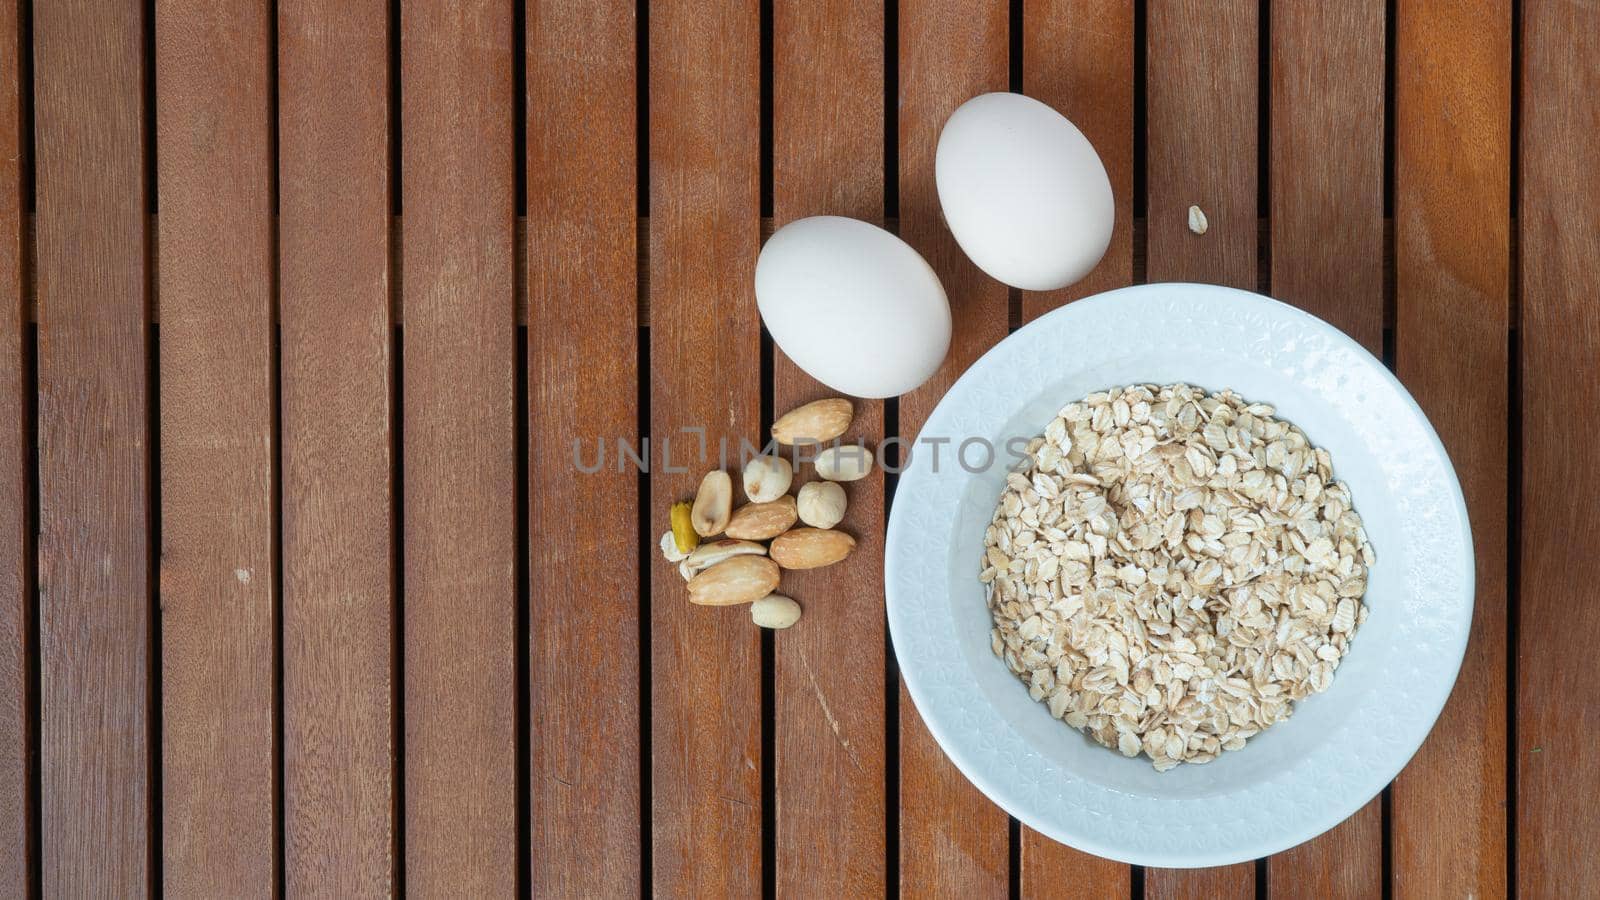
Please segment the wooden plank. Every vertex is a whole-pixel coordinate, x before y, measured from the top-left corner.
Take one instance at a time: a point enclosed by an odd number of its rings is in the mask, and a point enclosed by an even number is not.
[[[1257,188],[1258,4],[1252,0],[1149,0],[1147,10],[1147,100],[1148,280],[1209,282],[1250,289],[1256,287],[1257,233]],[[1192,234],[1187,225],[1189,206],[1200,206],[1210,226],[1204,236]]]
[[[1371,0],[1333,5],[1309,0],[1282,0],[1273,4],[1270,23],[1270,187],[1271,294],[1331,322],[1381,357],[1384,318],[1383,261],[1384,3]],[[1383,837],[1381,799],[1375,798],[1355,814],[1323,835],[1269,859],[1269,883],[1288,896],[1379,897],[1382,892]]]
[[[1198,281],[1254,289],[1257,274],[1256,181],[1258,71],[1258,5],[1252,0],[1149,0],[1147,11],[1148,276],[1150,281]],[[1254,897],[1254,867],[1249,863],[1208,869],[1148,869],[1145,884],[1146,898]],[[1209,219],[1209,230],[1201,237],[1187,229],[1188,206],[1199,205]]]
[[[782,590],[803,604],[805,626],[774,633],[775,679],[776,890],[779,895],[882,896],[886,889],[885,782],[884,613],[874,598],[882,597],[883,481],[879,473],[848,486],[847,518],[838,527],[857,537],[857,548],[846,561],[823,570],[784,572]],[[884,211],[884,4],[857,0],[778,0],[773,11],[773,150],[774,216],[779,224],[809,215],[832,214],[876,221]],[[774,415],[833,393],[774,349]],[[883,402],[857,400],[854,424],[844,440],[861,440],[874,449],[883,439]],[[827,784],[833,800],[817,803],[817,785]],[[812,469],[803,465],[796,474],[796,490]]]
[[[720,466],[724,440],[729,466],[736,462],[740,440],[760,442],[759,323],[751,286],[759,246],[759,7],[754,3],[721,0],[706,4],[660,4],[649,10],[650,284],[653,324],[650,330],[651,448],[654,459],[648,520],[652,536],[665,530],[670,502],[691,496],[705,470]],[[752,896],[760,889],[762,808],[760,635],[745,611],[690,607],[680,575],[656,554],[651,569],[651,710],[654,891],[659,894]],[[704,443],[683,428],[704,428]]]
[[[161,0],[156,9],[158,177],[162,208],[158,226],[164,261],[159,274],[163,324],[160,335],[162,726],[162,881],[170,896],[273,895],[276,889],[275,636],[273,282],[273,170],[271,128],[271,6],[263,0],[224,7],[201,0]]]
[[[388,13],[382,0],[281,0],[279,7],[282,530],[284,828],[286,892],[368,896],[390,894],[395,886],[394,553],[391,314],[389,271]]]
[[[619,464],[618,440],[639,433],[637,345],[636,21],[603,1],[538,0],[527,11],[529,379],[531,513],[532,871],[535,892],[548,895],[620,896],[641,890],[641,819],[649,799],[640,797],[640,694],[634,690],[639,649],[639,482],[636,470]],[[574,473],[573,441],[582,441],[587,465],[603,436],[608,464],[597,472]],[[584,558],[605,559],[605,566],[573,565]]]
[[[1431,735],[1394,783],[1392,886],[1396,895],[1504,896],[1507,891],[1506,733],[1508,318],[1510,220],[1512,17],[1510,1],[1406,0],[1398,8],[1396,64],[1397,115],[1395,196],[1397,355],[1400,376],[1439,431],[1463,485],[1474,537],[1477,581],[1473,629],[1455,689]]]
[[[899,400],[899,432],[912,442],[933,408],[963,370],[1007,334],[1008,289],[985,275],[966,258],[942,222],[934,178],[934,158],[939,132],[954,109],[976,94],[1008,89],[1008,7],[998,0],[973,4],[951,0],[905,0],[899,6],[899,195],[901,236],[926,257],[940,277],[952,307],[952,343],[946,360],[930,381]],[[902,893],[907,896],[1006,896],[1009,880],[1008,817],[968,782],[945,756],[921,720],[902,682],[900,693],[900,872]]]
[[[1185,869],[1148,868],[1145,872],[1145,898],[1159,898],[1163,900],[1249,900],[1257,895],[1253,864],[1244,864],[1211,868]]]
[[[21,126],[23,36],[19,30],[19,4],[0,4],[0,100],[0,474],[0,619],[0,884],[28,885],[33,848],[30,751],[36,711],[29,700],[28,652],[33,624],[31,620],[33,552],[29,486],[31,447],[28,394],[33,390],[25,374],[29,298],[25,290],[23,173],[25,162]]]
[[[1600,307],[1594,295],[1600,268],[1600,145],[1593,139],[1600,116],[1600,6],[1577,0],[1547,0],[1522,4],[1520,257],[1523,472],[1516,683],[1516,893],[1524,897],[1600,895],[1600,859],[1587,850],[1600,840],[1600,821],[1594,814],[1593,798],[1600,793],[1600,751],[1591,737],[1600,721],[1591,699],[1600,688],[1595,668],[1573,662],[1589,652],[1600,626],[1600,558],[1592,550],[1600,524],[1600,452],[1592,438],[1592,410],[1599,399],[1594,373],[1600,361]]]
[[[141,4],[37,3],[34,12],[38,274],[39,473],[41,500],[39,559],[43,891],[52,896],[137,896],[151,891],[151,742],[150,469],[146,319],[148,302],[142,8]]]
[[[1269,176],[1272,295],[1331,322],[1378,356],[1382,354],[1383,268],[1384,4],[1379,0],[1329,4],[1308,0],[1280,0],[1272,6],[1270,45],[1271,121]]]
[[[1024,4],[1022,67],[1024,93],[1053,106],[1075,124],[1091,142],[1106,168],[1116,205],[1112,239],[1100,264],[1077,283],[1053,292],[1022,291],[1022,312],[1025,323],[1076,298],[1129,285],[1133,282],[1134,60],[1134,0],[1038,0]]]
[[[516,668],[517,538],[514,269],[515,172],[513,51],[521,52],[510,0],[406,0],[401,7],[401,163],[403,222],[403,363],[405,751],[406,890],[423,895],[512,896],[517,878]]]
[[[633,467],[619,465],[618,439],[638,435],[637,231],[636,21],[603,1],[537,0],[527,11],[529,377],[531,517],[532,878],[537,894],[620,896],[641,890],[641,815],[649,809],[640,794],[640,693],[635,690],[639,652],[639,478]],[[603,436],[608,464],[596,472],[574,472],[573,441],[581,441],[588,466]],[[604,566],[573,565],[586,557],[607,560]]]
[[[1110,178],[1115,204],[1115,219],[1110,243],[1100,263],[1078,283],[1053,292],[1022,291],[1022,315],[1025,323],[1076,298],[1133,284],[1133,116],[1135,23],[1133,0],[1091,0],[1087,2],[1044,0],[1024,4],[1022,67],[1024,92],[1056,108],[1081,130],[1098,152]],[[1023,825],[1020,850],[1020,888],[1023,896],[1048,896],[1071,884],[1079,894],[1122,900],[1130,895],[1131,867],[1066,847]]]

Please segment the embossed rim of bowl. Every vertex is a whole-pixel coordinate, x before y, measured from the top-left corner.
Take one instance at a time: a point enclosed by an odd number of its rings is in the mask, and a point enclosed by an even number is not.
[[[1387,369],[1354,341],[1322,320],[1262,295],[1211,285],[1168,283],[1125,288],[1072,302],[1011,335],[972,365],[938,403],[921,434],[952,438],[1036,435],[1056,408],[1093,390],[1134,381],[1186,381],[1212,389],[1232,386],[1253,401],[1279,402],[1280,413],[1305,428],[1313,443],[1332,449],[1336,478],[1358,470],[1369,484],[1350,484],[1379,556],[1367,598],[1372,611],[1327,693],[1306,699],[1291,718],[1210,764],[1154,774],[1146,759],[1127,760],[1091,743],[1043,711],[988,649],[988,630],[974,636],[975,608],[988,620],[977,575],[977,549],[1004,474],[976,474],[948,463],[936,473],[929,453],[914,452],[897,485],[884,551],[887,614],[899,667],[920,716],[949,758],[988,797],[1027,826],[1086,852],[1134,864],[1170,867],[1226,865],[1267,856],[1311,839],[1352,815],[1391,782],[1423,742],[1447,700],[1463,659],[1472,613],[1474,584],[1472,544],[1464,499],[1445,450],[1417,404]],[[1128,366],[1162,370],[1147,377],[1130,376]],[[1050,386],[1080,393],[1056,396]],[[1256,383],[1255,397],[1239,381]]]

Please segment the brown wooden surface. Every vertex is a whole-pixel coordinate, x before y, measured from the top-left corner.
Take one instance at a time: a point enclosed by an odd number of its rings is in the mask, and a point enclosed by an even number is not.
[[[655,466],[650,484],[649,535],[665,531],[670,503],[692,496],[704,472],[721,464],[723,441],[734,464],[741,439],[760,443],[760,331],[751,285],[758,246],[760,157],[758,140],[760,44],[758,7],[738,0],[702,4],[662,3],[649,8],[649,115],[651,244],[650,427]],[[692,608],[676,568],[650,555],[653,885],[659,894],[750,896],[762,886],[761,639],[744,610]],[[702,443],[683,428],[704,428]]]
[[[56,896],[134,896],[152,889],[151,700],[150,420],[147,389],[148,315],[146,141],[143,94],[143,14],[140,6],[55,2],[33,8],[37,212],[39,576],[41,861],[43,891]]]
[[[26,326],[29,315],[23,256],[24,205],[22,177],[24,169],[21,109],[23,94],[21,54],[26,39],[19,30],[19,5],[0,3],[0,103],[0,474],[0,618],[0,884],[27,885],[33,848],[30,750],[35,712],[29,697],[29,664],[32,555],[29,484],[31,439],[28,409],[33,386],[25,381],[25,359],[30,350]]]
[[[406,889],[419,895],[513,896],[517,877],[516,669],[517,541],[515,362],[514,263],[515,173],[513,53],[521,51],[510,0],[408,0],[401,5],[401,156],[403,308],[404,628]]]
[[[819,570],[785,572],[780,590],[802,604],[805,626],[774,632],[775,700],[776,889],[779,896],[882,896],[886,891],[885,710],[885,618],[877,599],[882,595],[883,475],[876,467],[868,478],[846,485],[847,515],[837,527],[858,539],[853,553],[842,563]],[[777,0],[773,10],[773,214],[778,224],[825,213],[876,221],[884,211],[884,11],[882,3],[853,0]],[[815,382],[774,346],[773,416],[835,392]],[[843,438],[877,450],[884,437],[882,401],[856,400],[854,422]],[[800,465],[795,490],[815,473],[810,465]],[[822,785],[832,796],[828,803],[815,802]]]
[[[1148,243],[1147,272],[1149,281],[1197,281],[1255,289],[1257,273],[1258,4],[1252,0],[1147,0],[1146,26]],[[1189,231],[1188,209],[1198,205],[1209,221],[1205,235]]]
[[[1396,896],[1504,896],[1507,890],[1507,500],[1511,127],[1512,10],[1508,0],[1484,3],[1459,0],[1406,0],[1397,15],[1395,228],[1397,289],[1396,354],[1399,374],[1436,427],[1457,471],[1466,499],[1474,538],[1477,581],[1472,634],[1456,687],[1432,733],[1393,786],[1392,885]]]
[[[22,44],[26,38],[19,30],[18,4],[0,4],[0,48],[6,48],[0,66],[0,473],[0,620],[0,884],[27,887],[35,837],[32,833],[32,731],[34,727],[34,702],[29,697],[29,650],[32,619],[34,552],[29,490],[30,453],[29,408],[33,386],[26,381],[28,299],[22,259],[22,228],[27,211],[22,200]]]
[[[1105,166],[1115,201],[1115,220],[1110,244],[1100,263],[1079,282],[1054,292],[1021,291],[1024,322],[1080,297],[1133,284],[1134,103],[1135,0],[1032,0],[1023,4],[1022,92],[1054,107],[1075,124],[1091,142]]]
[[[1600,14],[1578,0],[1401,0],[1398,4],[1231,0],[641,4],[504,0],[91,4],[76,0],[4,0],[0,19],[0,895],[510,894],[561,896],[831,894],[1208,897],[1295,896],[1586,896],[1597,892],[1593,678],[1579,662],[1600,631],[1592,600],[1598,485],[1586,430],[1600,355],[1600,150]],[[1376,801],[1328,834],[1266,862],[1193,872],[1132,868],[1082,855],[1014,825],[948,764],[902,688],[887,695],[879,530],[892,478],[849,485],[857,553],[842,568],[785,577],[807,618],[764,639],[741,611],[693,608],[655,549],[670,501],[687,497],[726,439],[761,443],[763,415],[827,393],[775,351],[767,384],[750,280],[760,240],[776,224],[820,212],[881,221],[927,255],[948,289],[956,324],[951,357],[933,382],[894,403],[860,403],[856,433],[873,443],[915,435],[941,393],[1007,326],[1140,276],[1266,287],[1390,354],[1447,445],[1468,498],[1478,571],[1474,629],[1457,688],[1428,741],[1395,783],[1387,822]],[[1085,282],[1057,293],[1010,292],[970,265],[940,221],[931,162],[944,117],[974,93],[1018,87],[1066,112],[1102,153],[1119,205],[1111,252]],[[605,436],[604,470],[578,472],[571,444]],[[648,479],[617,458],[644,433],[654,438]],[[518,409],[517,339],[526,339],[526,410]],[[1191,203],[1211,220],[1204,237],[1187,230]],[[513,218],[525,174],[526,225]]]
[[[1104,257],[1092,272],[1075,284],[1055,292],[1021,292],[1024,324],[1076,298],[1133,284],[1133,190],[1135,9],[1132,0],[1048,0],[1024,3],[1022,68],[1024,92],[1053,106],[1080,128],[1099,154],[1111,183],[1115,205],[1113,235]],[[1069,848],[1022,826],[1019,851],[1021,892],[1026,897],[1074,896],[1124,899],[1130,894],[1130,867]]]
[[[953,109],[978,93],[1007,90],[1009,22],[1004,2],[965,3],[954,0],[903,0],[899,6],[899,90],[898,149],[900,236],[931,262],[950,300],[953,332],[949,354],[931,381],[899,399],[899,431],[910,449],[939,398],[964,369],[1007,334],[1008,290],[986,276],[965,257],[942,222],[933,173],[938,134]],[[944,755],[921,720],[902,682],[900,689],[900,878],[902,893],[909,896],[1005,896],[1009,879],[1008,816],[985,798]]]
[[[623,896],[640,892],[643,854],[641,820],[652,804],[640,792],[641,715],[649,717],[640,667],[640,540],[657,539],[665,527],[654,507],[641,538],[639,476],[632,468],[616,466],[619,437],[638,445],[640,382],[637,321],[635,21],[612,12],[609,3],[538,0],[527,10],[527,234],[528,344],[530,507],[530,735],[531,771],[531,875],[535,893],[547,896]],[[597,437],[606,437],[607,466],[591,474],[574,474],[572,441],[583,440],[585,464],[592,465]],[[604,566],[581,564],[586,559],[606,559]],[[663,565],[661,577],[679,578]]]
[[[1334,4],[1310,0],[1286,0],[1272,4],[1270,23],[1270,147],[1261,150],[1269,155],[1270,294],[1331,322],[1381,358],[1384,321],[1383,264],[1384,4],[1371,0]],[[1281,895],[1293,897],[1381,897],[1384,841],[1381,800],[1375,797],[1351,817],[1323,835],[1271,858],[1267,877]]]
[[[1332,4],[1311,0],[1280,0],[1272,5],[1270,24],[1270,149],[1268,153],[1272,294],[1337,326],[1381,358],[1384,309],[1383,252],[1385,14],[1382,0],[1361,0]],[[1374,856],[1372,874],[1376,878],[1378,856]]]
[[[376,0],[281,0],[279,7],[279,122],[282,517],[283,718],[285,875],[287,892],[373,897],[393,891],[396,878],[396,743],[394,498],[389,203],[388,27],[385,6]]]
[[[167,896],[273,896],[277,867],[275,720],[276,560],[273,329],[273,165],[271,139],[271,6],[264,1],[223,7],[193,0],[164,0],[156,6],[157,178],[162,207],[157,238],[167,252],[158,287],[162,314],[159,379],[162,483],[160,551],[162,714],[162,883]]]
[[[1258,5],[1251,0],[1149,0],[1147,8],[1148,281],[1206,281],[1253,290],[1257,277],[1257,189]],[[1144,892],[1147,898],[1221,898],[1254,896],[1255,868],[1248,864],[1197,870],[1148,869]],[[1188,227],[1189,206],[1200,206],[1210,225],[1205,235],[1195,235]]]
[[[1522,4],[1522,63],[1520,241],[1522,456],[1520,564],[1517,621],[1515,769],[1517,778],[1516,891],[1524,897],[1593,895],[1600,891],[1600,860],[1590,851],[1600,834],[1593,798],[1600,793],[1600,745],[1590,739],[1600,721],[1600,706],[1592,701],[1600,685],[1596,668],[1580,662],[1600,633],[1600,557],[1592,550],[1600,527],[1600,451],[1593,439],[1593,411],[1598,399],[1596,369],[1600,367],[1600,308],[1594,293],[1600,274],[1600,149],[1594,138],[1600,122],[1600,6],[1575,0],[1544,0]]]

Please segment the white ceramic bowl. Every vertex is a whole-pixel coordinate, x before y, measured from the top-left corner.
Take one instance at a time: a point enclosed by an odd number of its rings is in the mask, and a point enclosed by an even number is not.
[[[1463,497],[1445,451],[1416,403],[1380,362],[1331,325],[1286,305],[1252,293],[1208,285],[1156,284],[1115,291],[1074,302],[1021,329],[975,363],[942,399],[923,429],[895,492],[885,554],[888,617],[900,669],[918,710],[944,751],[974,784],[1007,812],[1043,834],[1093,854],[1136,864],[1170,867],[1218,866],[1262,857],[1308,840],[1350,816],[1389,783],[1420,746],[1448,697],[1463,657],[1474,599],[1472,544]],[[1231,388],[1250,400],[1270,403],[1332,454],[1335,478],[1348,482],[1377,557],[1365,600],[1370,610],[1329,690],[1299,703],[1294,715],[1207,765],[1186,765],[1158,774],[1146,758],[1122,758],[1053,718],[990,651],[990,619],[977,575],[983,534],[1004,484],[1003,463],[975,473],[957,462],[954,451],[968,438],[984,438],[1000,449],[1010,437],[1032,438],[1067,403],[1116,384],[1181,382],[1212,389]],[[971,444],[965,459],[981,470],[982,444]],[[940,447],[937,467],[928,437],[953,439]]]

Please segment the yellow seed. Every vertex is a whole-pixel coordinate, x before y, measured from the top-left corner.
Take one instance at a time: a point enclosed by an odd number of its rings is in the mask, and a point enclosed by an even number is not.
[[[698,546],[700,539],[691,522],[692,503],[686,501],[673,504],[670,514],[672,533],[679,552],[688,553],[692,551]]]

